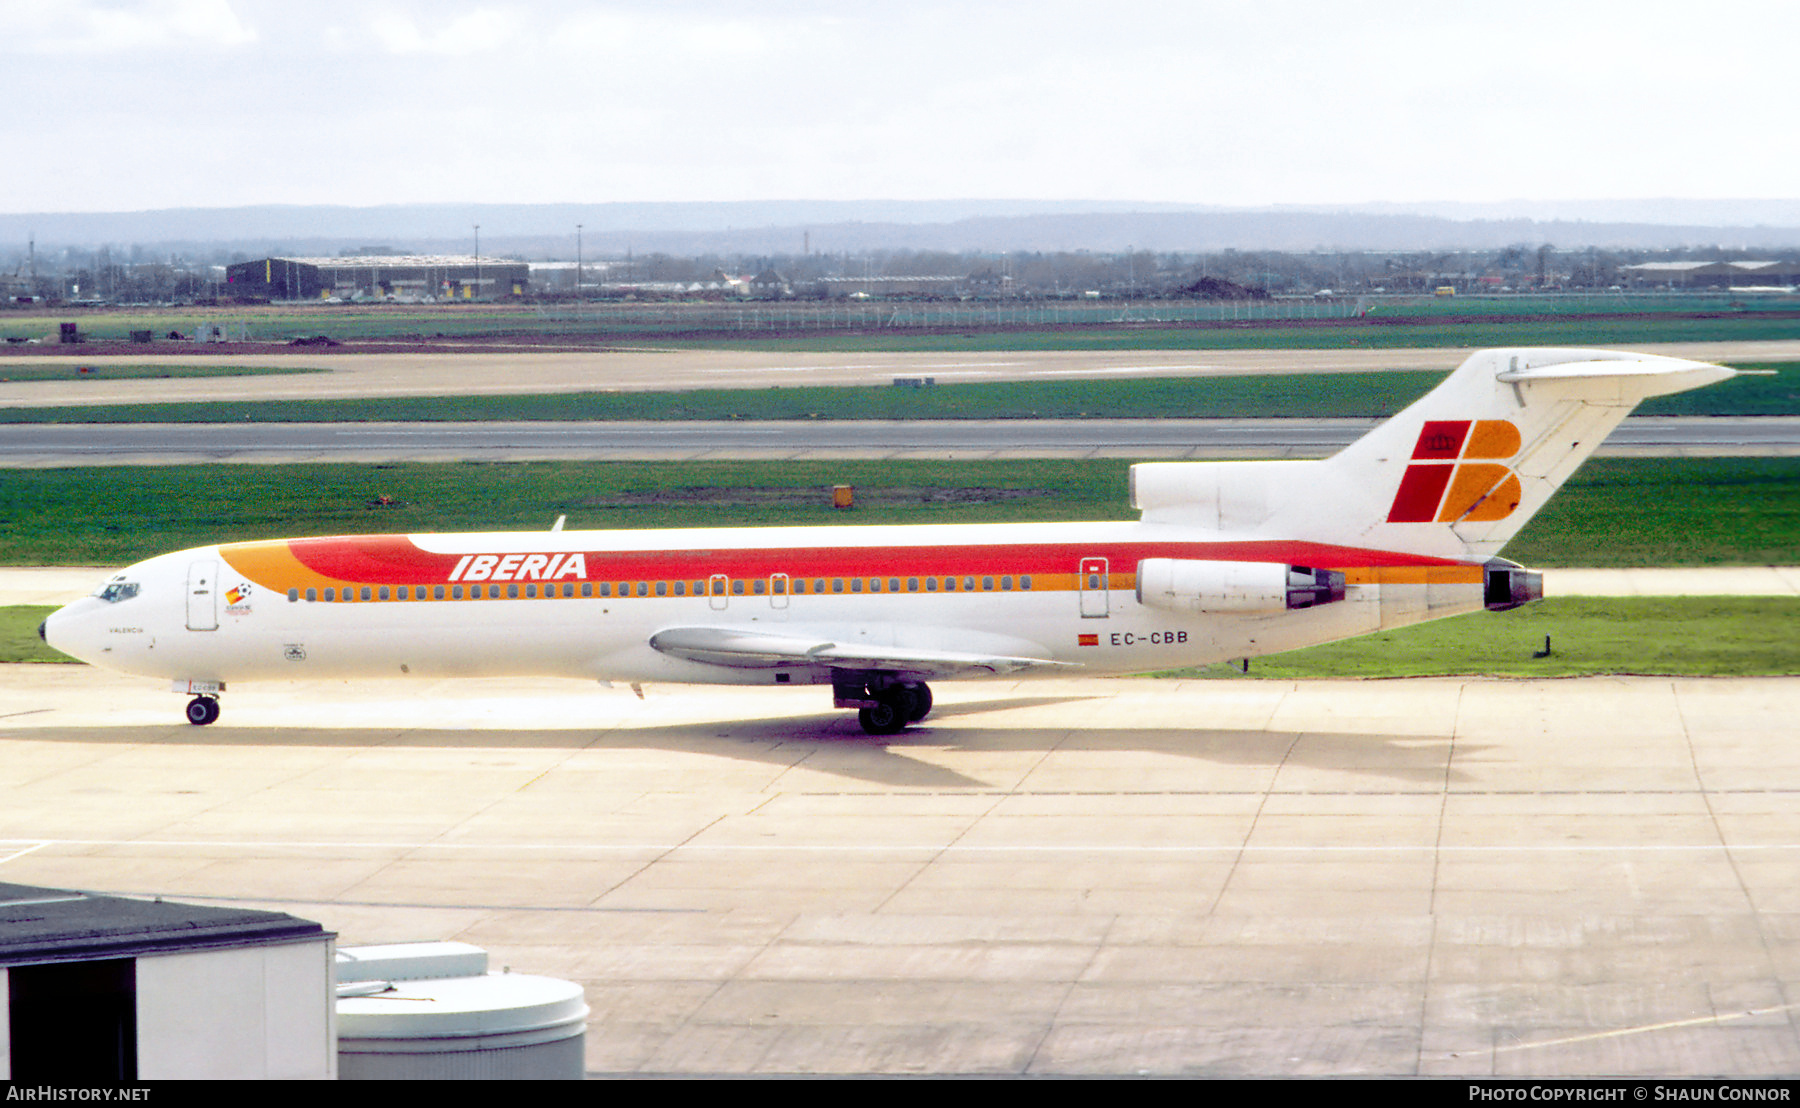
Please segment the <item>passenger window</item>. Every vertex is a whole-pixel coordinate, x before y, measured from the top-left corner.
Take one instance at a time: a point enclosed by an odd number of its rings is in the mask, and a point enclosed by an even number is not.
[[[766,591],[766,582],[759,578],[753,584],[753,595],[764,595]]]
[[[488,599],[497,599],[501,598],[501,586],[496,584],[488,586]],[[517,585],[512,586],[516,593]]]
[[[289,602],[297,602],[299,591],[297,588],[290,588],[287,593]]]
[[[982,580],[982,589],[985,591],[992,591],[994,587],[994,578],[990,576],[984,576]]]
[[[974,591],[975,587],[975,580],[973,576],[968,576],[963,579],[962,587],[964,591]]]
[[[336,600],[336,588],[326,588],[324,591],[324,600],[327,602],[332,602]]]
[[[869,583],[871,592],[878,593],[882,591],[882,580],[878,579],[871,579]]]
[[[733,595],[741,596],[744,595],[744,583],[742,579],[734,579],[731,583],[731,590]]]
[[[451,591],[452,599],[461,600],[464,594],[463,586],[459,584],[454,586]]]
[[[674,583],[674,595],[679,596],[686,596],[686,583],[682,581],[678,581]],[[661,594],[659,586],[659,595]]]
[[[445,587],[441,585],[433,587],[433,599],[442,601],[445,597]]]
[[[537,584],[527,584],[525,594],[527,598],[537,598]],[[516,598],[516,585],[513,594]]]
[[[938,590],[938,582],[935,577],[925,578],[925,588],[927,592],[934,592]]]
[[[832,579],[832,593],[839,594],[844,591],[844,583],[843,579]]]
[[[861,593],[863,590],[863,580],[859,578],[857,579],[851,579],[851,591],[854,593]]]
[[[360,588],[360,600],[367,603],[371,598],[371,588],[366,586]]]
[[[1001,591],[1011,591],[1013,588],[1013,578],[1009,575],[1001,576]]]
[[[584,598],[591,598],[594,594],[594,585],[590,582],[584,582],[581,587],[581,596]],[[601,584],[602,595],[608,595],[610,592],[610,586],[606,584]]]
[[[1020,577],[1020,586],[1022,590],[1032,590],[1032,578],[1028,574]]]
[[[656,582],[655,592],[658,597],[663,597],[668,595],[668,586],[666,582]]]
[[[381,601],[386,601],[390,599],[390,592],[389,587],[385,586],[379,587],[378,598]]]

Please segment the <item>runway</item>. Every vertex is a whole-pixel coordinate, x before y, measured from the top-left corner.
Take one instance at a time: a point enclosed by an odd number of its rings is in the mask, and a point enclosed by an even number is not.
[[[1111,457],[1182,459],[1235,458],[1315,458],[1327,456],[1358,438],[1379,421],[1346,419],[1116,420],[1011,420],[376,423],[274,424],[29,424],[0,426],[0,468],[136,464],[456,461],[878,458]],[[1611,433],[1598,456],[1800,455],[1800,418],[1633,418]]]
[[[346,943],[455,938],[488,947],[496,964],[581,981],[592,1008],[586,1062],[595,1074],[1790,1075],[1798,1069],[1800,755],[1791,744],[1800,680],[1059,681],[942,685],[933,717],[897,739],[871,740],[815,690],[612,689],[553,682],[371,682],[234,688],[221,724],[192,729],[162,687],[72,666],[0,667],[0,879],[275,909],[322,922]]]
[[[36,382],[0,381],[0,407],[334,398],[506,394],[835,385],[887,385],[896,377],[933,377],[940,382],[1200,376],[1294,372],[1361,372],[1379,370],[1452,370],[1473,351],[1464,348],[1186,351],[793,352],[763,349],[736,351],[652,348],[546,353],[515,349],[476,354],[365,354],[280,348],[274,353],[218,355],[174,343],[151,354],[92,357],[29,355],[0,356],[0,379],[9,365],[48,364],[71,367],[71,379]],[[79,364],[156,364],[317,367],[328,373],[222,378],[72,379]],[[1729,363],[1800,360],[1800,341],[1633,344],[1636,351]]]

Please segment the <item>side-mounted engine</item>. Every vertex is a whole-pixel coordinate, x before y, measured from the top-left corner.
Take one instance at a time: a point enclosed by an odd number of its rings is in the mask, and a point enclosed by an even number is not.
[[[1347,589],[1343,572],[1271,563],[1158,558],[1143,560],[1137,564],[1136,595],[1140,605],[1182,613],[1265,613],[1307,608],[1343,600]]]

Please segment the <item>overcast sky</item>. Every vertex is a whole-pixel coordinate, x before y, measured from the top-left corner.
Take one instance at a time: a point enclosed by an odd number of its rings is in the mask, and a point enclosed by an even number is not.
[[[1103,3],[1098,0],[544,0],[0,0],[0,212],[115,211],[210,205],[899,198],[1105,199],[1232,205],[1434,200],[1789,197],[1800,179],[1800,140],[1789,103],[1800,3],[1582,0]]]

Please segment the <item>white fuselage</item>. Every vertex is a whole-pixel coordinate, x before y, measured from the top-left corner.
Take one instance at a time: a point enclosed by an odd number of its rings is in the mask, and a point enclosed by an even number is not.
[[[1032,672],[1133,673],[1266,654],[1482,607],[1481,567],[1439,559],[1292,543],[1251,543],[1168,525],[1111,522],[1070,524],[774,528],[349,537],[201,547],[139,562],[110,580],[135,587],[125,599],[88,598],[55,614],[45,628],[50,645],[89,662],[123,672],[196,683],[331,677],[546,675],[621,681],[753,684],[828,684],[835,666],[798,660],[741,666],[691,660],[654,648],[651,638],[669,628],[762,630],[835,644],[919,652],[921,676],[986,676],[989,670],[933,667],[930,657],[978,654],[1046,662]],[[1344,570],[1350,582],[1341,601],[1297,610],[1199,600],[1185,609],[1139,601],[1137,564],[1152,557],[1308,565]]]

